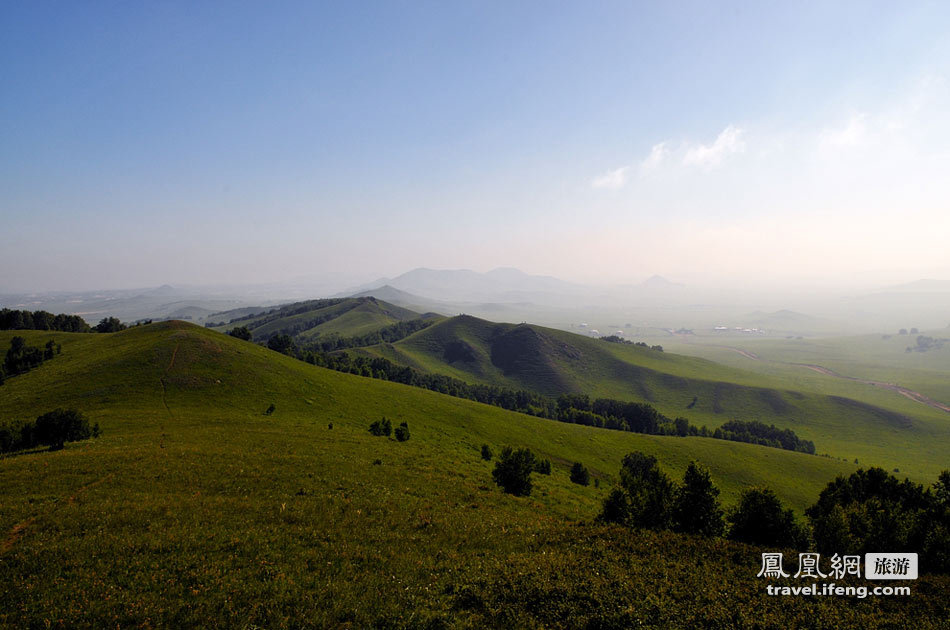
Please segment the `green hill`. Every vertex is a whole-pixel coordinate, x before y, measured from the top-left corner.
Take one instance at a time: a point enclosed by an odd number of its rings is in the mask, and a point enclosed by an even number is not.
[[[817,608],[765,597],[754,577],[759,561],[758,550],[723,541],[705,542],[667,534],[634,533],[590,525],[625,453],[637,449],[658,455],[665,469],[678,477],[691,458],[707,465],[730,503],[747,484],[768,484],[798,510],[813,501],[824,482],[855,467],[824,458],[711,439],[646,436],[557,423],[404,386],[321,369],[206,329],[171,321],[108,335],[22,332],[32,344],[52,338],[63,345],[62,354],[0,387],[0,419],[28,419],[57,406],[77,407],[102,426],[103,437],[54,452],[39,451],[0,458],[0,581],[0,625],[173,625],[378,625],[422,627],[556,624],[567,614],[618,624],[664,624],[688,614],[697,620],[817,618],[840,622],[851,618],[847,607],[830,599]],[[552,476],[537,476],[535,493],[525,500],[503,495],[491,482],[490,465],[478,456],[480,444],[528,446],[555,464]],[[676,604],[686,592],[712,588],[688,559],[699,554],[723,570],[719,578],[741,593],[745,612],[712,606],[702,612]],[[405,443],[370,436],[366,426],[381,415],[410,425],[413,438]],[[571,485],[567,470],[575,460],[586,464],[601,487]],[[659,600],[666,613],[637,602],[667,579]],[[577,571],[611,577],[581,590]],[[560,607],[531,607],[531,597],[561,601]],[[868,614],[890,614],[873,602]],[[591,594],[610,605],[591,607]],[[644,575],[643,564],[664,569]]]
[[[255,341],[266,340],[276,334],[288,334],[303,342],[323,336],[337,335],[346,337],[363,335],[396,323],[424,317],[435,318],[441,317],[430,313],[425,315],[370,297],[313,300],[285,305],[261,313],[233,319],[223,325],[215,326],[214,330],[225,331],[237,326],[245,326],[250,330]]]
[[[819,452],[901,471],[921,480],[930,479],[946,466],[945,454],[950,447],[950,427],[941,413],[898,396],[854,399],[846,383],[840,392],[832,388],[824,390],[790,389],[785,381],[704,360],[634,345],[615,343],[533,325],[498,324],[467,316],[449,318],[395,343],[368,347],[348,352],[383,357],[403,365],[468,381],[528,390],[553,396],[566,392],[585,393],[591,396],[648,402],[670,417],[685,416],[694,424],[716,427],[730,420],[758,420],[794,430],[801,437],[815,442]]]

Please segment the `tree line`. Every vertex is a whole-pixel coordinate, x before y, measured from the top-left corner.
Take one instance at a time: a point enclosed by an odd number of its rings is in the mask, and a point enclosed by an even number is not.
[[[839,476],[823,489],[814,505],[805,510],[807,521],[798,520],[791,509],[787,509],[772,490],[765,488],[746,488],[734,508],[724,511],[718,500],[719,491],[712,483],[709,472],[692,463],[687,467],[682,484],[674,483],[659,467],[655,457],[634,451],[623,458],[619,483],[603,501],[599,520],[643,529],[668,530],[705,536],[724,536],[737,541],[776,548],[813,549],[825,555],[862,555],[871,552],[918,552],[923,570],[950,574],[950,470],[942,471],[930,489],[906,479],[901,481],[881,468],[861,469],[847,477]]]
[[[606,399],[592,400],[585,394],[563,394],[555,400],[523,389],[517,390],[491,385],[473,384],[448,376],[422,372],[411,367],[401,366],[381,357],[352,356],[346,352],[327,353],[312,348],[300,349],[290,335],[275,335],[268,340],[267,347],[315,365],[353,374],[414,386],[543,418],[602,428],[658,435],[694,436],[744,442],[814,454],[814,443],[797,437],[793,431],[757,422],[730,421],[728,429],[709,430],[706,426],[697,427],[682,417],[671,419],[649,404]],[[236,334],[236,329],[228,333]]]
[[[91,328],[81,316],[62,314],[55,315],[45,311],[12,310],[4,307],[0,312],[0,330],[35,330],[73,332],[92,332]]]
[[[0,386],[9,377],[25,373],[37,367],[47,360],[51,359],[57,354],[61,353],[61,346],[52,340],[48,341],[43,348],[27,345],[24,337],[14,336],[11,340],[11,344],[5,355],[4,360],[0,368]]]
[[[63,448],[66,442],[83,440],[101,435],[98,423],[91,425],[85,415],[75,409],[56,409],[40,416],[34,421],[27,421],[5,426],[0,424],[0,454],[32,448],[43,445],[49,446],[51,451]]]

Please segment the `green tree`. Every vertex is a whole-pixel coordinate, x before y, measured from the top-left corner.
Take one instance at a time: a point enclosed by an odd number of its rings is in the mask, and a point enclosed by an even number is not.
[[[490,461],[493,456],[492,450],[488,444],[483,444],[481,447],[481,457],[483,460]]]
[[[296,350],[296,344],[291,336],[284,334],[277,334],[270,338],[267,343],[267,347],[272,350],[285,354],[290,355]]]
[[[390,420],[384,417],[379,420],[372,422],[369,428],[370,433],[375,436],[390,436],[392,432],[392,425]]]
[[[109,333],[118,332],[126,329],[128,327],[115,317],[102,318],[95,328],[96,332],[103,333]]]
[[[723,512],[718,499],[720,492],[713,484],[708,470],[698,466],[695,462],[690,462],[684,474],[683,484],[676,489],[672,511],[674,527],[676,531],[710,537],[721,535],[724,529]]]
[[[575,462],[572,467],[570,473],[570,479],[573,483],[585,486],[589,485],[590,481],[590,477],[589,472],[585,466],[579,462]]]
[[[807,531],[797,522],[791,509],[785,509],[779,499],[772,490],[765,488],[750,488],[744,491],[736,508],[728,514],[728,519],[731,524],[729,538],[739,541],[762,546],[783,547],[802,549],[806,548],[808,543]]]
[[[87,419],[82,413],[72,409],[57,409],[37,417],[35,425],[36,443],[48,445],[54,450],[60,449],[64,447],[65,442],[69,442],[87,439],[91,437],[93,432]]]
[[[633,452],[626,455],[622,460],[619,489],[612,492],[605,500],[601,515],[602,520],[622,523],[637,528],[660,530],[669,528],[672,520],[672,505],[674,493],[674,485],[667,475],[660,470],[655,457],[639,452]]]
[[[406,441],[410,439],[410,435],[407,423],[403,421],[395,430],[394,434],[397,441],[402,442]]]
[[[536,457],[530,450],[523,448],[515,450],[507,446],[503,449],[492,473],[494,481],[507,493],[517,496],[527,496],[531,494],[532,486],[531,473],[535,470],[536,462]]]
[[[242,340],[249,341],[252,339],[252,335],[249,329],[245,326],[239,326],[233,328],[226,333],[231,336]]]

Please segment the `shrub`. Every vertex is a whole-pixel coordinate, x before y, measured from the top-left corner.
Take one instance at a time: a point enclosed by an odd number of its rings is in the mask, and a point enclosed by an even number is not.
[[[275,405],[272,402],[265,411],[263,415],[271,415],[276,409]]]
[[[391,421],[384,417],[383,418],[372,423],[369,428],[370,433],[375,436],[390,436],[392,432],[392,428]]]
[[[397,441],[402,442],[406,441],[410,439],[410,433],[406,422],[402,422],[395,430],[395,437]]]
[[[234,327],[226,333],[231,336],[242,340],[249,341],[252,339],[252,335],[249,329],[245,326],[241,326],[237,327]]]
[[[486,461],[490,461],[492,459],[493,455],[491,448],[486,444],[481,445],[481,458]]]
[[[48,445],[54,450],[63,448],[65,442],[77,441],[92,437],[92,430],[87,418],[81,413],[72,409],[57,409],[37,417],[35,425],[35,437],[38,444]]]
[[[526,496],[530,495],[532,488],[531,473],[535,470],[536,459],[533,453],[525,448],[514,450],[510,447],[504,447],[500,457],[496,464],[492,474],[497,485],[501,486],[504,492],[518,496]]]
[[[589,485],[590,481],[590,477],[589,472],[583,464],[576,462],[572,467],[570,473],[570,479],[573,483],[585,486]]]
[[[115,317],[108,317],[102,319],[95,328],[96,332],[103,333],[107,333],[118,332],[126,329],[128,327]]]
[[[723,513],[718,500],[720,490],[713,485],[708,471],[691,462],[685,471],[683,485],[676,489],[672,512],[674,528],[676,531],[707,536],[720,536],[724,530]]]
[[[769,489],[750,488],[744,491],[736,508],[729,514],[728,519],[732,525],[729,534],[730,539],[762,546],[777,547],[787,547],[801,549],[807,548],[808,538],[807,531],[797,522],[791,509],[785,509],[773,491]]]
[[[546,459],[544,460],[536,459],[534,471],[540,474],[551,475],[551,465],[550,461]]]
[[[620,477],[620,488],[615,490],[606,498],[602,509],[601,520],[623,523],[633,527],[658,530],[668,529],[672,520],[672,507],[674,488],[672,481],[659,469],[657,459],[639,452],[632,452],[625,456],[622,462]]]

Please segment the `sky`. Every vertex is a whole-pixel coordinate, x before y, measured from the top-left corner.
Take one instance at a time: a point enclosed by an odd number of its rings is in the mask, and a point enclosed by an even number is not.
[[[895,281],[950,275],[950,3],[840,2],[357,2],[0,3],[0,291],[78,290],[179,284],[262,283],[333,274],[368,280],[418,267],[488,269],[505,266],[582,282],[627,282],[659,274],[675,279],[727,279],[736,283]]]

